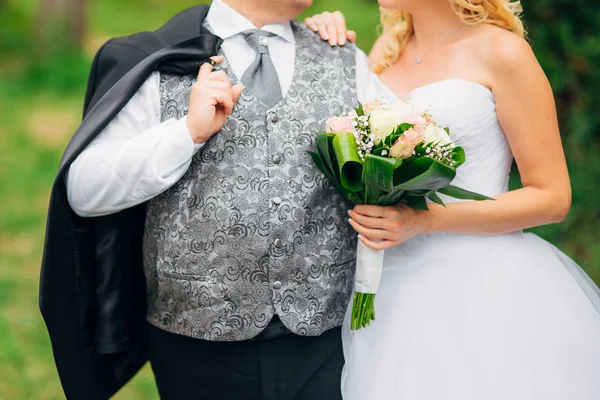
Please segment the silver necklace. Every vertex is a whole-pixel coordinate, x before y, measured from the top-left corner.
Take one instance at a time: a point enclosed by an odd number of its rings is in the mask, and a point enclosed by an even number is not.
[[[423,56],[424,57],[436,48],[445,43],[456,36],[465,26],[463,23],[459,28],[455,31],[445,40],[435,45],[428,50],[420,56],[418,54],[418,50],[416,45],[415,43],[415,48],[417,52],[417,57],[416,55],[415,62],[416,64],[420,64],[422,60]]]

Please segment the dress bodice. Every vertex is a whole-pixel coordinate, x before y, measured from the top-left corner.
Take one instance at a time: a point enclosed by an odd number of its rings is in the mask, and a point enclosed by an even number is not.
[[[454,142],[465,149],[467,162],[458,169],[457,176],[452,184],[456,186],[490,196],[494,196],[506,192],[508,187],[511,166],[513,158],[512,153],[497,116],[495,99],[492,91],[484,86],[470,81],[459,79],[447,79],[417,88],[410,92],[406,100],[421,112],[428,111],[439,124],[450,129],[450,135]],[[443,200],[454,201],[446,198]]]

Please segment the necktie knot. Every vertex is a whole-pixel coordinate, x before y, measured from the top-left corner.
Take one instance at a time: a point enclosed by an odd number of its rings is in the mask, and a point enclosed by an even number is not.
[[[269,40],[275,34],[257,29],[254,29],[243,32],[244,37],[248,43],[257,53],[262,54],[269,54],[268,44]]]

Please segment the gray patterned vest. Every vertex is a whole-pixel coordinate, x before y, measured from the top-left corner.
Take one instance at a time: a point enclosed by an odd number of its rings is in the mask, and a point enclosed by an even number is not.
[[[331,115],[344,113],[354,107],[357,98],[356,83],[355,46],[332,48],[302,25],[293,22],[296,44],[295,74],[291,88],[280,103],[269,109],[246,90],[223,129],[211,138],[194,157],[187,173],[170,189],[148,202],[143,251],[147,282],[149,322],[167,331],[192,337],[218,341],[234,341],[252,338],[262,331],[276,313],[287,327],[296,334],[315,336],[342,323],[353,286],[356,238],[347,221],[348,204],[336,193],[313,164],[306,151],[315,149],[315,137]],[[160,84],[162,120],[186,116],[190,93],[195,77],[162,75]],[[235,84],[238,80],[226,61],[221,66]]]

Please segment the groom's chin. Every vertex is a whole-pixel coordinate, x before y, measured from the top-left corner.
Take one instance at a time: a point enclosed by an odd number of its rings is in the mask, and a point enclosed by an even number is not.
[[[292,1],[297,9],[298,8],[301,11],[303,11],[313,5],[313,0],[292,0]]]

